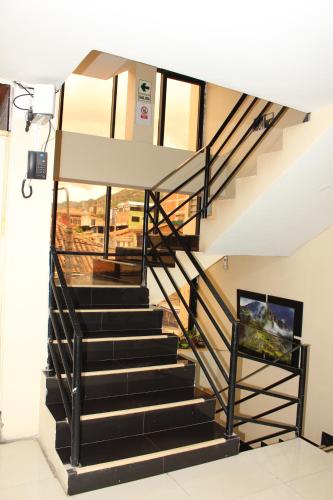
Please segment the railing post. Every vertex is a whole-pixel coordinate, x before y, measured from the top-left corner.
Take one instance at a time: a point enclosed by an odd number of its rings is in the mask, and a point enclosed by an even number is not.
[[[207,218],[208,212],[207,206],[208,204],[210,187],[209,189],[210,175],[210,146],[207,146],[205,150],[205,168],[204,183],[204,187],[202,201],[202,218]]]
[[[153,234],[158,234],[158,230],[157,227],[159,220],[159,207],[158,205],[160,201],[160,192],[158,191],[154,193],[157,203],[155,204],[154,211],[154,221]]]
[[[53,340],[52,329],[53,328],[51,323],[50,314],[48,320],[48,352],[46,372],[48,373],[48,376],[54,376],[55,374],[54,366],[50,350],[49,343]],[[49,286],[48,299],[49,309],[53,308],[53,296],[51,288],[51,282],[54,278],[54,265],[52,257],[51,251],[50,249],[49,256]]]
[[[71,453],[70,462],[73,467],[79,466],[80,450],[80,438],[81,424],[80,420],[81,416],[81,382],[82,360],[82,337],[75,334],[74,332],[73,361],[73,378],[72,401],[72,409],[71,432]]]
[[[149,204],[150,194],[148,190],[145,190],[144,209],[143,229],[142,248],[141,271],[141,286],[146,287],[147,285],[147,257],[148,235],[148,220]]]
[[[110,228],[111,203],[112,194],[112,190],[111,186],[107,186],[106,191],[105,217],[104,224],[104,231],[105,229],[104,238],[104,254],[103,258],[108,259],[109,250]]]
[[[232,325],[232,331],[231,346],[230,359],[229,382],[228,397],[227,410],[226,433],[227,438],[233,436],[234,418],[234,412],[235,394],[236,388],[237,366],[238,355],[239,325],[239,321],[235,320]]]
[[[301,348],[300,371],[298,393],[298,397],[299,401],[297,405],[297,411],[296,422],[297,432],[296,430],[297,437],[301,437],[303,433],[304,406],[305,401],[306,379],[307,372],[308,350],[309,345],[302,345]]]

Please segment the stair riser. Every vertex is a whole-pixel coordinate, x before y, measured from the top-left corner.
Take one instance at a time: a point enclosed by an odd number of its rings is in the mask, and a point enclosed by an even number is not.
[[[69,474],[68,483],[68,494],[72,495],[136,480],[173,471],[232,456],[238,453],[239,439],[230,439],[227,442],[206,448],[179,453],[174,455],[131,464],[78,475],[74,473]]]
[[[195,364],[189,364],[189,365],[177,368],[159,369],[147,371],[118,373],[110,375],[105,375],[82,377],[82,391],[84,399],[89,399],[112,396],[170,389],[174,389],[184,387],[190,387],[194,385],[194,374]],[[46,403],[56,403],[61,401],[60,393],[57,382],[55,378],[47,378],[47,396]]]
[[[168,238],[168,243],[172,251],[173,250],[183,250],[183,246],[182,243],[187,246],[188,249],[194,251],[199,251],[199,236],[195,235],[181,235],[180,238],[181,243],[178,243],[175,237]],[[161,239],[160,235],[150,235],[150,239],[153,245],[156,245],[160,243]],[[159,248],[165,249],[168,247],[163,243]]]
[[[156,329],[140,330],[117,330],[107,331],[107,330],[91,332],[85,332],[85,338],[97,338],[104,337],[102,338],[113,337],[122,337],[125,339],[128,337],[148,335],[150,336],[155,335],[162,335],[162,332],[161,328]]]
[[[148,255],[147,257],[147,261],[155,267],[162,267],[162,265],[161,260],[165,266],[172,268],[175,267],[175,262],[174,253],[167,254],[161,253],[159,251],[159,257],[156,255]],[[137,263],[135,262],[141,261],[141,254],[140,256],[130,255],[125,255],[120,257],[119,256],[119,260],[126,262],[133,263]]]
[[[130,283],[139,284],[140,280],[141,272],[141,262],[130,263],[122,262],[115,262],[110,260],[106,262],[104,261],[99,262],[97,261],[94,262],[93,271],[93,277],[108,277],[112,279],[128,281]]]
[[[204,402],[191,405],[186,405],[173,408],[150,411],[110,417],[86,421],[82,421],[81,432],[81,438],[83,444],[137,435],[191,425],[212,421],[214,419],[215,405],[215,400],[208,400]],[[69,425],[65,422],[58,422],[56,434],[56,448],[65,447],[70,446],[70,432]]]
[[[79,312],[77,313],[80,325],[83,332],[115,331],[128,330],[136,330],[138,331],[154,329],[161,329],[162,325],[162,310],[152,310],[150,311],[125,311],[103,312]],[[70,330],[71,324],[68,315],[65,313],[66,321]]]
[[[69,291],[76,308],[90,308],[101,307],[128,308],[147,307],[149,304],[149,293],[147,288],[125,287],[70,287]],[[66,309],[64,301],[62,298],[62,305]]]
[[[83,358],[83,366],[88,368],[89,362],[105,360],[120,360],[141,358],[154,357],[167,357],[171,356],[176,357],[177,353],[178,337],[170,337],[165,339],[133,340],[126,341],[94,342],[82,342]],[[69,353],[67,343],[63,343],[63,349],[66,353],[69,362]],[[169,361],[166,358],[164,364],[168,364],[175,361]]]

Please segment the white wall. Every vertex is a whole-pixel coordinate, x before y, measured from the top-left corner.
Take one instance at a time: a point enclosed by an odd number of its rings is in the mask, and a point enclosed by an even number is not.
[[[1,309],[2,313],[0,334],[1,348],[0,381],[1,392],[0,407],[3,426],[1,439],[6,440],[34,435],[38,433],[38,413],[40,393],[40,381],[41,371],[46,365],[48,304],[48,261],[51,203],[52,199],[53,141],[48,146],[49,158],[48,181],[32,181],[34,192],[32,198],[26,200],[21,197],[21,183],[26,171],[28,149],[40,149],[48,130],[47,125],[38,132],[33,126],[28,134],[24,132],[24,112],[14,109],[10,134],[8,138],[8,161],[4,161],[3,155],[0,156],[1,181],[8,174],[8,188],[1,216],[6,221],[2,231],[3,243],[3,257],[4,270],[1,286],[3,291]],[[19,104],[24,108],[28,103],[22,98]]]
[[[59,155],[56,160],[56,177],[64,181],[73,181],[98,184],[111,184],[115,186],[126,186],[136,188],[150,188],[178,166],[182,162],[194,153],[188,151],[158,146],[144,142],[139,142],[114,139],[68,132],[59,132],[57,139]],[[163,185],[166,190],[171,189],[183,180],[185,175],[189,176],[191,172],[199,170],[203,163],[203,154],[194,159],[186,168]]]
[[[309,242],[289,257],[265,257],[235,256],[229,257],[229,269],[225,270],[221,261],[211,267],[208,274],[231,307],[236,312],[236,288],[302,301],[304,306],[302,342],[310,344],[310,350],[305,421],[305,436],[319,444],[322,430],[333,435],[333,408],[331,383],[333,374],[332,363],[333,342],[332,293],[333,269],[332,253],[333,243],[333,225]],[[240,412],[252,414],[279,404],[278,402],[266,397],[266,401],[255,399]],[[261,383],[271,383],[274,377],[279,378],[271,369],[257,376],[255,380],[249,382],[255,384],[260,379]],[[212,340],[218,345],[220,343],[199,307],[199,316],[201,321],[209,326]],[[242,362],[242,374],[247,373],[260,365],[250,362]],[[287,409],[282,416],[278,414],[274,415],[277,421],[293,414]],[[207,296],[206,300],[212,312],[217,310],[215,305]],[[200,290],[205,294],[204,287],[200,283]],[[261,436],[265,429],[261,428]],[[250,432],[258,432],[258,428]],[[219,318],[223,321],[219,313]]]

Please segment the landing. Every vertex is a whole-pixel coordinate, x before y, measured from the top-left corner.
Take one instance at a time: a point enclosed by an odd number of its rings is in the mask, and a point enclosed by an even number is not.
[[[239,455],[167,474],[70,497],[79,500],[157,500],[205,500],[210,497],[219,500],[241,499],[246,500],[331,500],[333,488],[333,454],[327,454],[302,440],[297,439],[291,441],[243,453]],[[36,441],[26,440],[7,444],[0,444],[0,499],[5,500],[64,500],[69,498],[63,492],[58,482],[54,477]]]

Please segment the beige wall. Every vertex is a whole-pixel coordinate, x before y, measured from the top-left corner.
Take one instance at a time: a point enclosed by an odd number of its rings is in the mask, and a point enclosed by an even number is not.
[[[110,184],[114,186],[124,186],[138,188],[149,188],[159,181],[182,162],[189,157],[191,153],[187,151],[159,146],[155,146],[146,142],[120,140],[68,132],[58,132],[57,143],[57,149],[58,155],[56,160],[55,175],[56,179],[99,184]],[[182,180],[181,174],[162,185],[166,190],[171,189]],[[195,159],[187,170],[189,176],[189,169],[199,169],[203,160],[201,156]]]
[[[332,259],[333,237],[333,226],[304,246],[291,256],[282,258],[238,256],[229,258],[229,270],[224,270],[221,261],[210,268],[209,274],[216,286],[222,293],[235,311],[236,305],[236,292],[237,288],[294,299],[304,302],[303,333],[303,342],[311,344],[310,354],[305,422],[305,436],[319,444],[322,430],[333,435],[333,390],[331,386],[332,376],[333,330],[332,301],[333,263]],[[254,399],[252,404],[243,409],[244,413],[248,412],[253,414],[267,408],[271,404],[268,398],[259,400]],[[271,368],[249,383],[254,383],[260,381],[269,383],[278,378],[279,369]],[[256,363],[242,362],[242,375],[259,364]],[[276,414],[276,420],[282,420],[293,414],[286,409],[283,415]],[[199,308],[199,317],[203,322],[208,324],[203,314]],[[259,431],[249,429],[250,436]],[[273,406],[280,404],[278,400],[273,400]],[[214,341],[219,344],[215,336],[211,334]],[[296,390],[294,385],[290,384],[289,388]],[[214,311],[214,304],[209,305]],[[286,385],[283,389],[288,393]],[[200,289],[204,292],[202,283]],[[260,429],[262,436],[264,428]]]
[[[1,252],[0,313],[1,317],[0,330],[0,404],[2,428],[0,440],[9,440],[36,435],[38,431],[38,421],[41,371],[46,365],[48,313],[49,239],[52,196],[52,169],[54,144],[52,132],[48,147],[48,178],[44,181],[32,181],[33,195],[30,199],[23,199],[21,192],[21,183],[26,173],[27,151],[40,149],[46,138],[48,127],[32,125],[29,133],[25,133],[25,112],[13,108],[11,131],[6,138],[0,136],[0,144],[6,139],[8,151],[5,156],[0,145],[0,189],[4,188],[1,209]],[[29,98],[19,100],[21,107],[30,106]],[[23,93],[17,88],[17,94]]]

